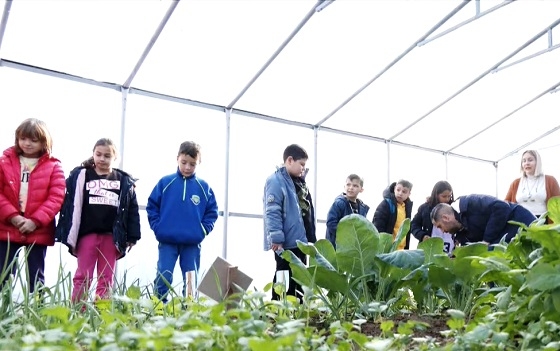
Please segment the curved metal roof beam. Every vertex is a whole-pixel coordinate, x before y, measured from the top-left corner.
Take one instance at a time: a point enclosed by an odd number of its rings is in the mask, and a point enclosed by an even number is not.
[[[485,71],[477,77],[454,93],[429,111],[411,123],[403,129],[388,139],[390,140],[394,139],[443,106],[453,99],[461,93],[479,81],[487,75],[499,67],[504,63],[513,57],[545,34],[551,29],[555,27],[560,23],[560,18],[530,39],[518,48],[501,60]]]
[[[449,152],[455,149],[476,137],[497,124],[504,120],[508,118],[520,110],[534,102],[542,97],[547,94],[555,91],[560,86],[560,82],[559,82],[547,89],[530,100],[507,114],[498,120],[494,122],[478,132],[464,140],[458,144],[449,149],[447,152]]]
[[[476,15],[454,26],[453,26],[446,30],[433,36],[428,38],[417,44],[418,46],[422,46],[456,30],[461,27],[474,21],[503,7],[512,3],[517,0],[510,0],[504,1],[480,13],[480,1],[476,0],[477,10]]]
[[[3,39],[7,25],[7,23],[9,16],[12,3],[12,0],[6,0],[4,5],[4,9],[2,18],[0,21],[0,50],[1,48]]]
[[[381,76],[415,48],[417,47],[417,44],[421,42],[434,32],[458,12],[465,6],[470,2],[468,1],[462,1],[460,5],[459,5],[448,14],[427,32],[418,39],[396,58],[384,68],[370,80],[344,101],[330,113],[318,122],[317,121],[316,126],[320,126],[326,122],[330,118],[346,105]]]
[[[523,62],[554,50],[560,48],[560,44],[553,44],[552,30],[551,27],[548,31],[548,44],[547,48],[536,52],[530,55],[528,55],[524,57],[506,65],[503,65],[492,71],[492,73],[496,73],[502,70]]]
[[[320,11],[330,4],[332,1],[327,2],[322,0],[319,0],[305,16],[303,19],[283,42],[266,62],[251,79],[235,98],[227,105],[226,109],[231,109],[241,98],[260,76],[276,58],[303,27],[316,12]]]
[[[0,67],[7,67],[29,72],[67,80],[105,88],[107,88],[121,92],[121,85],[114,83],[102,82],[91,79],[78,76],[58,71],[52,70],[30,65],[8,60],[2,59],[0,57]]]
[[[144,50],[135,66],[129,76],[123,84],[123,88],[129,88],[134,78],[141,67],[158,38],[178,4],[180,0],[173,0],[162,20],[156,29],[152,37]]]
[[[528,146],[551,134],[560,129],[560,124],[552,129],[544,133],[530,141],[524,144],[512,151],[505,155],[501,158],[495,162],[499,162],[515,154],[521,150],[525,149]]]

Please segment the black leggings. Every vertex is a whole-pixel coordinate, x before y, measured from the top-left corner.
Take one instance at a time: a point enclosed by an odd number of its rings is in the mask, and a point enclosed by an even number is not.
[[[22,247],[27,249],[23,252],[26,256],[26,260],[29,273],[28,290],[31,292],[35,291],[37,281],[38,282],[44,285],[44,274],[45,258],[47,246],[41,245],[26,245],[4,241],[0,241],[0,267],[2,267],[0,274],[0,278],[3,278],[0,283],[2,287],[3,287],[9,277],[10,273],[15,274],[18,267],[16,255],[18,249]],[[6,271],[13,262],[10,272]]]

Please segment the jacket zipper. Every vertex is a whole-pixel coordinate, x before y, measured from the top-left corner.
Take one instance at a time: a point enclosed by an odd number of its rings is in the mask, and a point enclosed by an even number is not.
[[[187,178],[183,177],[184,182],[183,193],[182,200],[185,201],[186,193],[186,179]]]

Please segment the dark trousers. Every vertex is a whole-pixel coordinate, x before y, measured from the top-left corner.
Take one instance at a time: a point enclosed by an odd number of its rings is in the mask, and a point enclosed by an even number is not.
[[[530,211],[525,208],[521,206],[517,206],[513,211],[510,217],[510,220],[523,223],[527,225],[531,224],[536,218]],[[512,224],[507,224],[506,229],[505,227],[506,233],[506,242],[510,242],[518,233],[520,229],[520,227],[516,225]]]
[[[16,254],[19,248],[25,247],[24,255],[25,254],[29,275],[28,288],[29,292],[35,291],[37,282],[44,284],[44,269],[47,246],[41,245],[26,245],[4,241],[0,241],[0,265],[2,268],[0,275],[3,279],[0,283],[2,288],[9,278],[9,274],[15,274],[17,269],[17,261]]]
[[[274,253],[274,255],[276,262],[276,272],[286,270],[289,272],[289,285],[286,294],[302,298],[303,294],[302,287],[292,279],[292,272],[289,265],[289,262],[282,258],[278,254]],[[285,249],[294,253],[303,263],[303,264],[307,264],[307,256],[298,248],[291,249]],[[272,288],[272,300],[280,300],[280,296]],[[273,285],[276,284],[276,273],[273,279]]]

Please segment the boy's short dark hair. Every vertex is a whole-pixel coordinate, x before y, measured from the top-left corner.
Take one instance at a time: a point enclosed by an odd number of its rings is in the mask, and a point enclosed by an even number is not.
[[[412,189],[413,185],[412,183],[406,180],[405,180],[402,179],[397,182],[397,186],[399,184],[406,188],[408,188],[410,190]]]
[[[200,158],[201,154],[200,149],[200,145],[192,141],[186,141],[181,144],[179,148],[178,155],[176,156],[180,156],[181,154],[190,156],[195,159],[198,157],[198,161],[200,162]]]
[[[358,180],[361,187],[363,187],[363,179],[359,176],[356,174],[351,174],[346,178],[351,181]]]
[[[291,144],[284,150],[283,157],[283,161],[285,162],[290,156],[296,161],[303,159],[307,160],[308,159],[308,155],[306,151],[300,146],[296,144]]]

